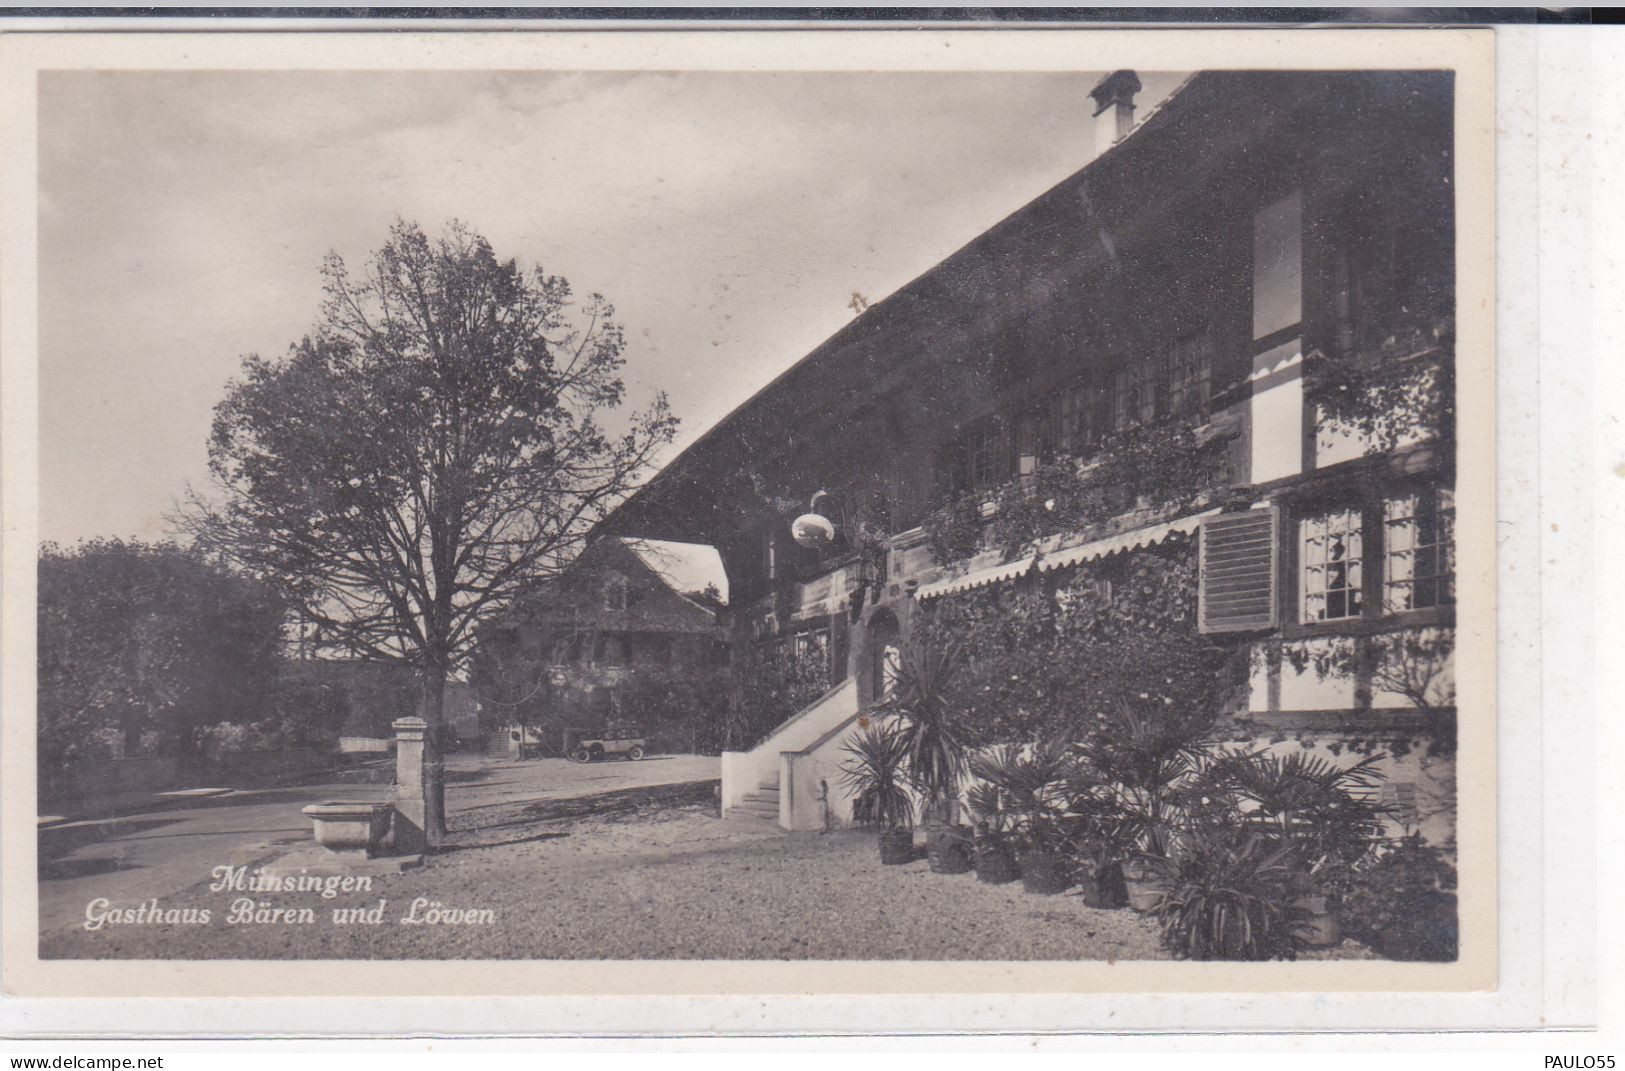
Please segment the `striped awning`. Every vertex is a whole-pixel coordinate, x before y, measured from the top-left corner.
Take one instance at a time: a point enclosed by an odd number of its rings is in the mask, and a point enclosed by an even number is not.
[[[929,599],[981,587],[1011,579],[1023,574],[1032,568],[1037,556],[1031,554],[1014,561],[971,570],[959,575],[943,578],[921,587],[916,594],[919,599]]]
[[[1038,563],[1039,570],[1045,572],[1111,556],[1126,551],[1160,544],[1175,534],[1187,534],[1196,530],[1204,518],[1219,513],[1219,507],[1166,522],[1121,533],[1042,556]]]
[[[982,587],[1021,576],[1036,566],[1037,571],[1046,572],[1161,543],[1174,534],[1187,534],[1196,530],[1203,519],[1221,511],[1215,508],[1203,512],[1053,551],[1046,551],[1009,562],[971,570],[956,576],[946,577],[921,587],[917,593],[919,599],[929,599]]]

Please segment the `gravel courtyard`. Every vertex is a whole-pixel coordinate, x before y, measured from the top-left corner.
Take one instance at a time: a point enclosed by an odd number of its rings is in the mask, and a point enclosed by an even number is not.
[[[210,892],[206,881],[161,901],[162,908],[211,908],[209,924],[153,922],[109,924],[92,933],[79,924],[42,934],[41,954],[48,958],[401,958],[1010,959],[1111,960],[1162,957],[1153,923],[1130,912],[1090,910],[1075,895],[1029,896],[1013,885],[983,886],[971,875],[932,875],[923,860],[901,867],[880,867],[873,834],[856,831],[789,836],[716,818],[712,781],[490,807],[453,823],[453,843],[423,869],[374,879],[373,889],[324,899],[311,892],[253,894],[274,908],[312,907],[314,923],[226,924],[234,892]],[[419,898],[453,909],[491,912],[490,921],[467,924],[399,924]],[[332,908],[372,907],[387,899],[380,924],[334,924]]]
[[[130,867],[51,883],[53,909],[42,913],[40,955],[45,958],[221,959],[709,959],[1124,960],[1165,958],[1154,921],[1129,911],[1088,909],[1077,895],[1025,895],[1019,883],[986,886],[970,875],[933,875],[923,858],[905,866],[880,866],[873,832],[785,835],[767,825],[717,818],[714,780],[665,781],[653,762],[542,770],[482,764],[465,772],[460,806],[452,808],[450,842],[421,869],[372,878],[371,888],[338,891],[326,900],[317,891],[212,891],[203,859],[225,862],[219,846],[232,835],[201,822],[232,808],[199,806],[195,834],[144,830],[79,851],[94,863],[112,850]],[[115,921],[87,930],[87,903],[105,896],[114,912],[155,905],[165,917]],[[156,844],[173,853],[193,839],[212,846],[182,853],[186,882],[156,883]],[[310,836],[297,828],[231,860],[253,869]],[[1369,957],[1364,947],[1347,942],[1314,958]],[[245,901],[255,917],[233,921]],[[371,912],[340,921],[334,912]]]

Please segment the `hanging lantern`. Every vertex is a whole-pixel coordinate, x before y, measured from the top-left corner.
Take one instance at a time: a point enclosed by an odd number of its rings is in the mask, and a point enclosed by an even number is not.
[[[827,518],[817,513],[807,513],[798,517],[792,522],[791,529],[792,538],[800,546],[811,549],[821,549],[830,545],[833,541],[835,532],[833,523]]]

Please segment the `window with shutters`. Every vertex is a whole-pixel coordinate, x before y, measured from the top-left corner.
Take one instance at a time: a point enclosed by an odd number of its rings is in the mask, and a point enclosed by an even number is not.
[[[1288,546],[1278,546],[1276,510],[1267,508],[1215,515],[1203,521],[1200,538],[1199,618],[1202,632],[1242,631],[1276,627],[1276,606],[1284,607],[1297,625],[1331,625],[1396,615],[1447,610],[1454,603],[1453,494],[1448,488],[1416,486],[1409,489],[1297,510],[1284,526]],[[1296,582],[1296,590],[1278,594],[1277,576]]]

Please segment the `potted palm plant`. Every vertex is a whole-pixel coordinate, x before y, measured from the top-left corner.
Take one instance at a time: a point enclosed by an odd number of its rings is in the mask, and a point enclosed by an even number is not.
[[[1039,894],[1057,894],[1070,887],[1072,875],[1064,788],[1071,769],[1071,759],[1063,739],[1058,738],[1025,748],[1009,744],[972,759],[972,774],[1003,791],[1013,814],[1020,870],[1025,891]]]
[[[909,780],[922,797],[927,829],[927,847],[932,871],[940,873],[963,873],[971,868],[971,831],[958,822],[958,789],[966,764],[963,748],[953,725],[950,687],[958,662],[958,648],[951,644],[942,648],[916,648],[904,654],[893,691],[878,709],[897,717]]]
[[[1241,825],[1215,826],[1182,846],[1177,862],[1168,863],[1169,887],[1154,909],[1162,926],[1162,942],[1178,957],[1199,960],[1257,960],[1293,958],[1301,942],[1298,936],[1307,918],[1297,895],[1302,886],[1302,862],[1292,847]]]
[[[1082,763],[1074,763],[1066,785],[1068,816],[1084,903],[1091,907],[1113,909],[1127,907],[1129,903],[1123,865],[1132,852],[1136,827],[1117,807],[1110,788],[1095,781]]]
[[[976,822],[973,843],[974,865],[978,880],[985,883],[1007,883],[1019,877],[1012,839],[1012,816],[1007,795],[999,786],[989,781],[977,779],[966,792],[967,806]]]
[[[1380,754],[1343,766],[1304,749],[1283,754],[1240,749],[1218,753],[1196,785],[1202,799],[1232,809],[1254,833],[1293,850],[1308,863],[1308,884],[1294,906],[1302,916],[1295,933],[1302,944],[1325,948],[1342,940],[1336,894],[1355,867],[1368,858],[1383,836],[1384,808],[1370,798],[1385,778],[1379,767]]]
[[[1147,696],[1145,710],[1119,699],[1110,718],[1081,745],[1081,759],[1091,779],[1101,786],[1108,809],[1114,809],[1120,820],[1119,830],[1130,849],[1122,866],[1130,906],[1143,913],[1155,910],[1170,888],[1172,866],[1170,857],[1189,820],[1192,785],[1206,767],[1207,751],[1205,744],[1212,721],[1211,715],[1180,712]]]
[[[860,825],[880,828],[879,848],[881,863],[889,865],[905,864],[913,860],[913,832],[914,804],[905,781],[906,742],[898,727],[877,722],[853,735],[844,745],[843,750],[849,757],[841,766],[841,780],[853,795],[852,811],[854,822]]]

